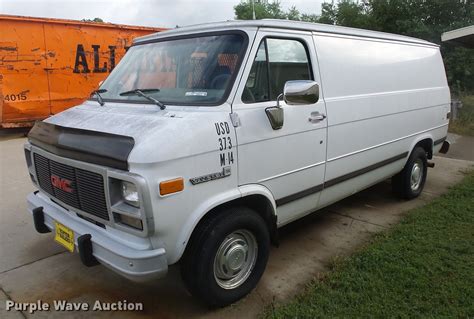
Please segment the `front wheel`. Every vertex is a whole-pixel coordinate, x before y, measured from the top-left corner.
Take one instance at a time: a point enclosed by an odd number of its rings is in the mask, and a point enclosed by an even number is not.
[[[418,197],[421,193],[424,187],[427,175],[427,160],[426,151],[420,147],[415,147],[410,156],[403,170],[392,178],[392,188],[396,194],[405,199],[412,199]]]
[[[268,229],[263,219],[254,211],[245,207],[238,207],[228,209],[203,221],[195,230],[181,263],[181,274],[186,285],[191,294],[201,299],[210,306],[225,306],[239,300],[250,292],[257,284],[265,269],[269,254],[270,240]]]

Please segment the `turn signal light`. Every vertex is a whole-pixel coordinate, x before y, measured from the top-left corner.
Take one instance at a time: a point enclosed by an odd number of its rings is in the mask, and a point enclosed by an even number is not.
[[[184,179],[182,178],[177,178],[170,180],[164,181],[159,184],[160,194],[161,196],[174,193],[182,191],[184,188]]]

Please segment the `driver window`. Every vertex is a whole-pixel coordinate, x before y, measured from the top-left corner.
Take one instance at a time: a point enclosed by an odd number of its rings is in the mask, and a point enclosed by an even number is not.
[[[266,55],[266,44],[264,39],[260,45],[255,59],[252,66],[250,73],[243,92],[242,99],[243,103],[251,103],[267,101],[269,100],[269,94],[268,71],[268,65]]]
[[[282,93],[284,85],[288,80],[312,80],[312,75],[309,60],[306,49],[303,43],[297,40],[289,39],[266,38],[262,40],[245,86],[242,96],[243,103],[252,103],[276,100],[278,95]]]

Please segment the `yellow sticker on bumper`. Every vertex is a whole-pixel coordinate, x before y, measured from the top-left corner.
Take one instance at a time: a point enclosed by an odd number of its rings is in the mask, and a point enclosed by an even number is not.
[[[65,226],[57,222],[55,222],[55,241],[62,245],[63,246],[72,253],[74,250],[74,233],[72,230]]]

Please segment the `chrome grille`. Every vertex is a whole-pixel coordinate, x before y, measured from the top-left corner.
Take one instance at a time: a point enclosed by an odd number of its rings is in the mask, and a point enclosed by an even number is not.
[[[109,220],[104,187],[104,179],[102,175],[63,164],[49,159],[34,152],[34,161],[38,182],[41,188],[55,198],[68,205],[105,220]],[[67,180],[68,183],[65,189],[53,186],[52,176],[58,177],[62,180]]]

